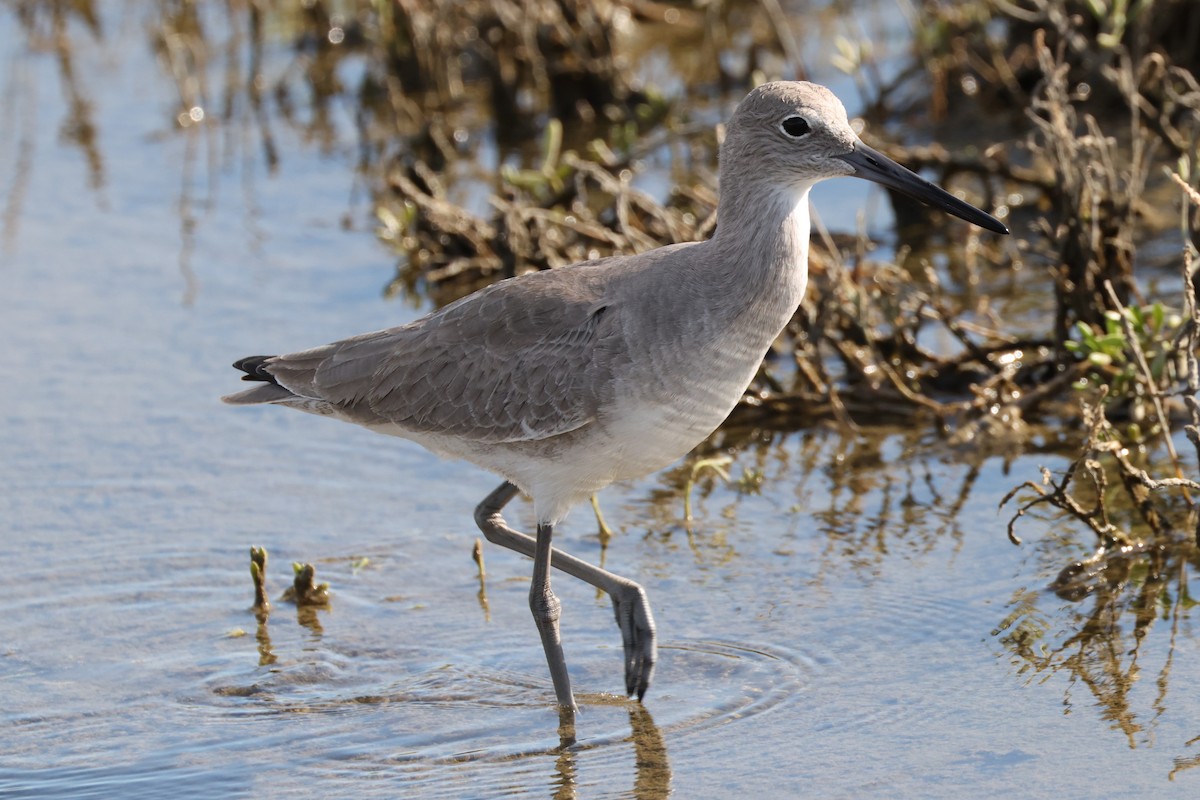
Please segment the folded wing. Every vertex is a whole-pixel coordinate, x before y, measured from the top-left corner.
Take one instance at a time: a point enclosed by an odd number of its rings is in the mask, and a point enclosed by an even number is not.
[[[234,402],[279,402],[313,410],[312,403],[328,404],[326,411],[365,425],[394,424],[412,431],[443,434],[486,443],[541,440],[573,430],[592,422],[608,385],[607,359],[600,355],[617,333],[611,308],[604,303],[601,280],[564,281],[552,270],[496,284],[409,325],[358,336],[306,351],[265,359],[257,369],[268,374],[272,382],[229,398]]]

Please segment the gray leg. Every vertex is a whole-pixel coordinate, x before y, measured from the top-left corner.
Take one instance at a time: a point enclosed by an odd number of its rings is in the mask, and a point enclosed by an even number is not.
[[[625,678],[627,694],[643,698],[653,674],[657,652],[655,626],[645,591],[637,583],[592,565],[550,546],[551,533],[548,526],[544,538],[540,525],[537,539],[510,528],[502,517],[502,508],[519,492],[513,484],[506,482],[493,491],[476,509],[475,518],[480,529],[489,541],[535,559],[534,585],[531,589],[531,606],[538,587],[538,550],[543,544],[550,554],[550,565],[606,592],[612,600],[617,623],[622,633],[625,661]],[[550,648],[543,633],[548,659],[552,659]],[[554,665],[551,660],[551,672],[554,679]],[[549,594],[548,575],[545,582]],[[556,693],[559,680],[555,677]]]
[[[530,608],[541,638],[559,706],[574,711],[576,707],[571,688],[562,647],[559,622],[561,614],[561,602],[552,592],[549,572],[551,556],[552,525],[538,525],[534,559],[534,564],[529,597]]]

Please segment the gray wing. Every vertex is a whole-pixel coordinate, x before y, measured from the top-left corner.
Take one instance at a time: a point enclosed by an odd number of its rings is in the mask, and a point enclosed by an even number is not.
[[[578,266],[561,271],[553,270],[498,283],[407,326],[362,335],[308,351],[268,359],[263,366],[283,388],[302,398],[327,402],[354,421],[367,425],[391,422],[413,431],[446,434],[486,443],[541,440],[582,427],[594,420],[607,387],[604,359],[596,359],[598,343],[614,334],[611,313],[604,301],[601,275],[582,275]]]

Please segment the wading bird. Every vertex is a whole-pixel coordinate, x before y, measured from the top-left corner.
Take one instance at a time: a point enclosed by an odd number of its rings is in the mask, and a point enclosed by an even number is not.
[[[805,291],[810,228],[809,193],[815,183],[847,175],[874,181],[996,233],[1008,233],[1000,221],[940,189],[862,143],[851,129],[844,107],[827,88],[806,82],[773,82],[757,87],[736,108],[721,144],[718,227],[709,241],[671,245],[637,255],[615,256],[501,281],[414,322],[295,353],[244,358],[233,365],[259,385],[223,399],[234,405],[275,404],[351,422],[377,432],[410,439],[440,455],[465,459],[506,480],[477,507],[474,518],[488,540],[534,558],[530,605],[542,641],[558,703],[566,713],[576,708],[560,641],[560,602],[551,590],[551,565],[604,591],[611,597],[624,646],[626,692],[643,698],[656,662],[656,631],[646,593],[640,585],[551,547],[553,530],[573,504],[617,480],[642,477],[681,458],[719,426],[738,402],[771,345],[795,313]],[[536,537],[511,529],[501,511],[520,490],[532,497],[537,521]]]

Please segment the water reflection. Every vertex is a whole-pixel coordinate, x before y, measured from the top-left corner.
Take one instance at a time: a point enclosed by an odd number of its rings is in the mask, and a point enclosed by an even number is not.
[[[671,786],[671,771],[663,736],[648,710],[640,703],[628,705],[637,765],[637,775],[632,795],[640,800],[669,797]]]
[[[693,489],[700,502],[710,498],[719,486],[734,490],[719,493],[726,504],[714,513],[723,519],[734,519],[747,499],[764,491],[772,497],[791,496],[794,501],[787,510],[815,517],[828,544],[822,555],[831,564],[849,563],[857,570],[870,571],[891,555],[923,555],[947,540],[961,544],[964,534],[959,513],[969,501],[988,455],[953,452],[928,430],[881,427],[856,433],[842,428],[790,432],[759,428],[727,427],[716,433],[679,466],[666,472],[647,509],[655,530],[665,534],[686,528],[684,497],[695,462],[720,454],[732,456],[729,481],[709,471],[698,476]],[[696,552],[697,562],[722,563],[734,555],[727,540],[708,521],[703,552]],[[939,463],[954,460],[963,470],[938,470]]]
[[[1130,748],[1155,746],[1155,728],[1168,711],[1171,673],[1180,639],[1190,640],[1192,609],[1197,603],[1189,581],[1200,565],[1197,547],[1139,544],[1111,554],[1101,549],[1080,562],[1070,555],[1090,546],[1093,534],[1086,526],[1059,519],[1046,540],[1034,545],[1048,575],[1059,575],[1042,586],[1017,590],[992,633],[1025,681],[1040,684],[1053,677],[1064,683],[1063,700],[1067,714],[1084,706],[1077,693],[1082,686],[1100,710],[1100,718],[1122,734]],[[778,433],[756,429],[729,429],[719,432],[690,459],[696,460],[721,452],[731,457],[730,474],[750,470],[762,474],[768,497],[785,497],[792,486],[798,510],[819,523],[817,532],[826,539],[814,580],[819,583],[850,568],[860,579],[873,580],[889,560],[919,558],[949,544],[955,553],[965,542],[964,510],[970,507],[985,464],[996,455],[956,451],[921,431],[884,429],[856,433],[825,431]],[[687,539],[697,565],[725,563],[735,556],[725,521],[745,516],[746,495],[732,482],[711,478],[698,485],[705,535]],[[683,528],[683,499],[689,467],[686,463],[665,475],[647,511],[659,536],[668,537]],[[1061,458],[1075,451],[1075,446],[1050,439],[1044,457]],[[1134,690],[1151,669],[1155,690],[1151,696]],[[1200,764],[1200,756],[1177,759],[1174,773]],[[970,531],[970,535],[1002,535],[999,523],[992,530]],[[922,612],[912,597],[913,609],[896,608],[903,616]],[[982,487],[991,496],[995,486]]]
[[[255,616],[257,625],[255,639],[259,656],[258,667],[267,667],[276,663],[278,659],[272,648],[269,626],[269,611],[256,609]]]
[[[313,642],[319,642],[324,631],[318,612],[329,611],[331,601],[328,583],[316,584],[314,565],[295,563],[293,567],[294,577],[292,585],[287,587],[279,599],[295,606],[297,624],[309,631]],[[251,562],[250,570],[253,584],[255,601],[251,609],[257,622],[256,635],[260,667],[272,665],[278,661],[271,644],[269,622],[272,608],[267,596],[267,576],[268,554],[264,548],[251,546],[250,550]]]
[[[89,92],[82,86],[76,65],[72,36],[80,35],[98,40],[103,39],[103,29],[98,15],[89,2],[77,3],[68,0],[51,0],[51,2],[20,2],[8,4],[25,33],[25,38],[30,52],[52,52],[57,65],[60,84],[67,108],[59,129],[61,141],[78,149],[83,156],[89,185],[97,193],[104,187],[104,171]],[[34,132],[38,107],[38,88],[29,66],[17,61],[4,82],[5,115],[10,125],[19,128],[3,215],[3,240],[9,247],[17,236],[25,196],[31,176],[37,145]]]
[[[1181,635],[1188,636],[1191,610],[1196,604],[1190,589],[1190,576],[1200,564],[1196,550],[1149,548],[1126,557],[1106,558],[1104,574],[1085,593],[1072,585],[1067,591],[1021,590],[1009,602],[1010,611],[993,633],[1012,658],[1018,673],[1031,682],[1059,675],[1067,680],[1063,701],[1067,713],[1082,705],[1075,689],[1083,687],[1112,729],[1121,733],[1131,749],[1155,745],[1154,731],[1167,709],[1171,673]],[[1134,692],[1140,680],[1153,676],[1154,695],[1144,698]],[[1200,757],[1177,761],[1175,772],[1200,764]],[[1156,622],[1168,629],[1154,633]],[[1068,601],[1066,605],[1056,604],[1055,599]]]
[[[255,604],[249,609],[256,621],[257,670],[243,675],[231,685],[223,683],[214,688],[214,698],[247,700],[267,713],[304,713],[337,712],[340,706],[349,711],[365,705],[385,707],[392,704],[447,705],[470,703],[507,705],[504,692],[536,695],[538,707],[544,703],[540,687],[480,681],[479,674],[450,675],[441,670],[434,683],[417,678],[410,689],[402,689],[389,694],[350,694],[340,698],[336,685],[341,657],[322,641],[325,631],[318,613],[330,611],[332,600],[327,583],[317,584],[312,564],[293,564],[294,580],[278,599],[295,607],[295,622],[311,634],[301,646],[302,658],[281,656],[273,644],[270,629],[272,606],[267,600],[267,552],[255,546],[250,551]],[[628,718],[628,734],[596,734],[593,730],[580,742],[574,712],[559,710],[558,745],[547,751],[507,735],[503,748],[482,748],[465,743],[448,761],[457,763],[465,757],[505,761],[553,756],[554,776],[550,784],[553,798],[580,797],[579,764],[590,753],[628,742],[633,744],[634,784],[628,795],[639,798],[665,798],[671,793],[671,770],[662,730],[642,703],[607,695],[581,695],[581,700],[591,709],[599,706],[624,708]],[[480,547],[473,552],[479,572],[479,600],[487,616],[486,576]],[[298,690],[311,697],[296,696]],[[526,704],[530,699],[513,699]]]

